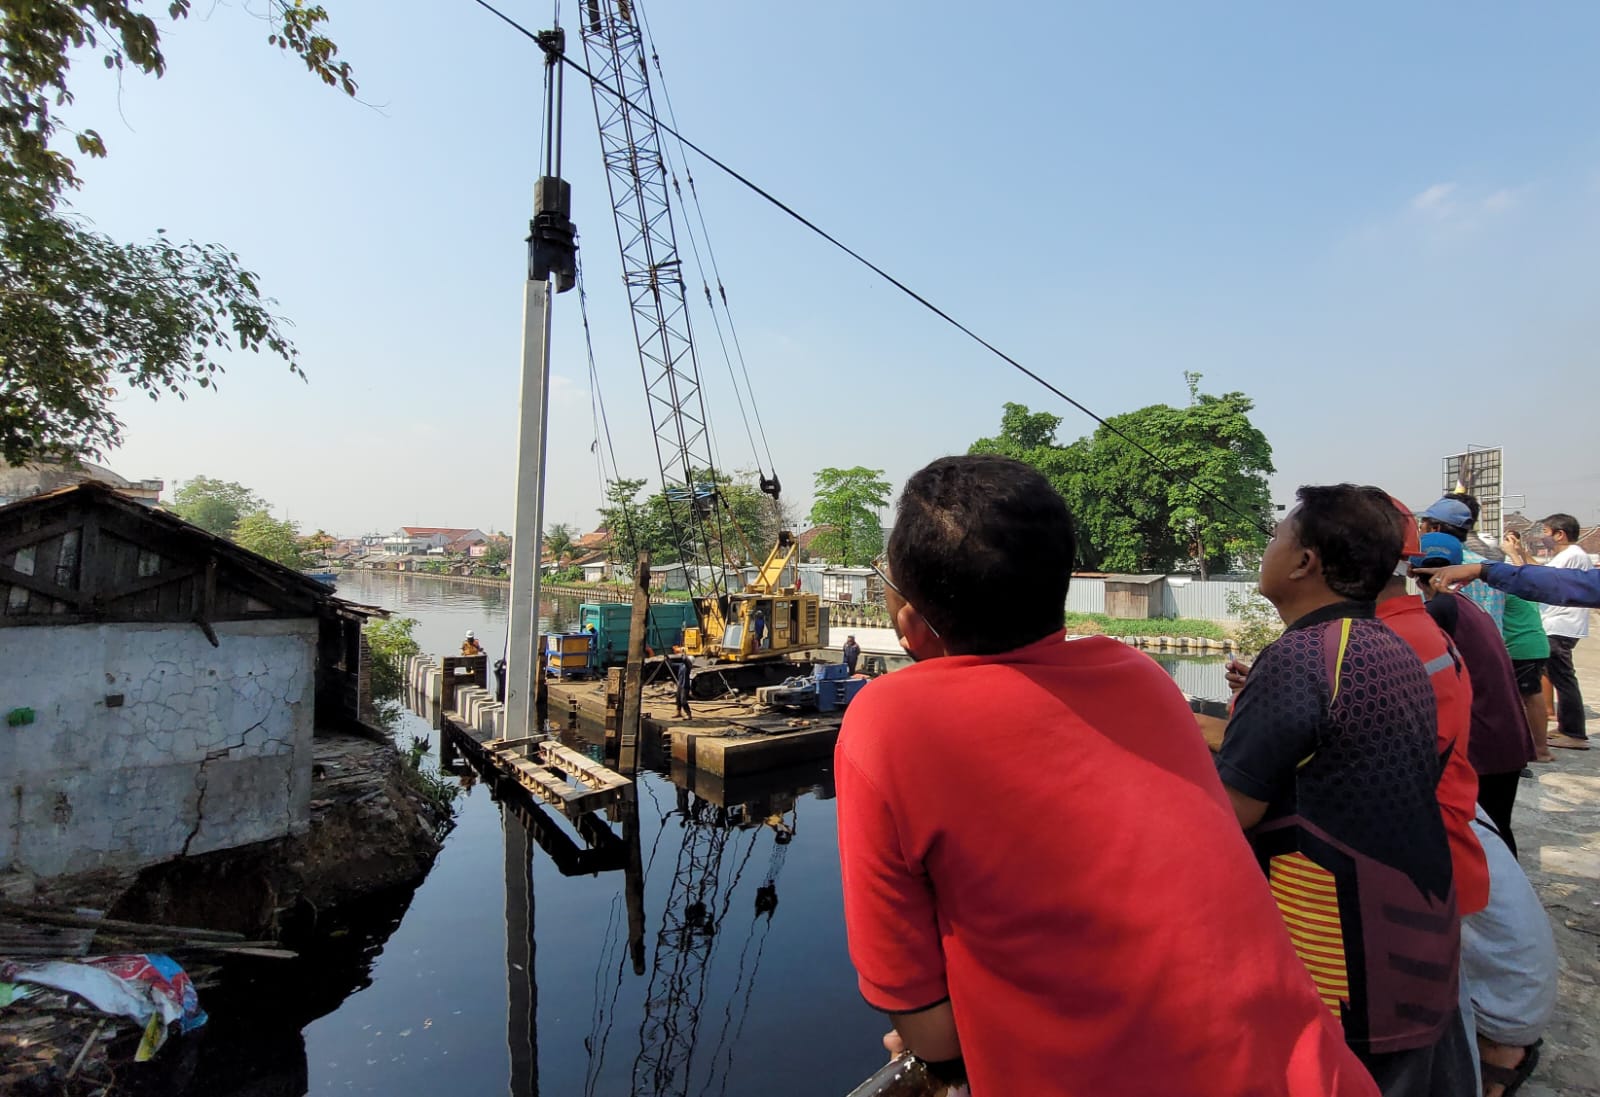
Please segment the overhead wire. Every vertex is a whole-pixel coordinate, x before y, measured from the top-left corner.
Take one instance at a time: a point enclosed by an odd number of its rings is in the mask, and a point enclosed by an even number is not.
[[[1256,514],[1249,513],[1217,493],[1198,484],[1118,426],[1104,418],[961,321],[927,297],[683,134],[622,94],[565,53],[558,53],[541,41],[538,36],[484,0],[472,0],[476,3],[590,82],[592,86],[620,103],[627,102],[631,107],[729,177],[884,280],[987,351],[1080,412],[1154,462],[1159,468],[1190,484],[1203,495],[1270,535],[1272,526]]]

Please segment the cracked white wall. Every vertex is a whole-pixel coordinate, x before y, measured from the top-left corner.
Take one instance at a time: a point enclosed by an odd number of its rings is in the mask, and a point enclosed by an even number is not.
[[[43,876],[106,867],[128,867],[275,838],[304,828],[309,823],[317,625],[313,619],[217,623],[218,647],[213,647],[198,626],[173,623],[0,627],[0,712],[33,708],[33,724],[0,728],[0,871],[9,866]]]

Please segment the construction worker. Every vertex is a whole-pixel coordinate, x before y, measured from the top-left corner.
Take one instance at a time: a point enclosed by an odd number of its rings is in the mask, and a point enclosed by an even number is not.
[[[473,630],[467,630],[459,653],[463,656],[477,656],[485,654],[485,650],[476,638]]]

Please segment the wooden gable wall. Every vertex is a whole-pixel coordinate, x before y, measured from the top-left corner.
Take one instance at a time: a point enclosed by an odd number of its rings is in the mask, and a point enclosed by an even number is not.
[[[317,615],[319,600],[311,581],[192,528],[169,516],[146,513],[136,504],[107,499],[105,493],[69,491],[52,498],[29,500],[0,512],[0,625],[64,624],[82,621],[221,621]]]

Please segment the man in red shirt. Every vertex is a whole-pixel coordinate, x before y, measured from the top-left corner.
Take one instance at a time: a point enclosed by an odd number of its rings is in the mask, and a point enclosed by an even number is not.
[[[1372,1095],[1377,1093],[1296,953],[1180,692],[1153,660],[1107,637],[1064,642],[1062,614],[1075,548],[1071,519],[1061,498],[1035,469],[1001,457],[969,456],[936,460],[906,482],[888,549],[885,600],[902,645],[917,663],[865,686],[848,710],[835,755],[844,903],[850,950],[866,1000],[888,1013],[903,1045],[931,1062],[963,1059],[974,1097],[1074,1095]]]
[[[1445,766],[1438,782],[1437,795],[1450,847],[1459,916],[1465,917],[1483,909],[1488,903],[1489,879],[1486,858],[1472,827],[1478,796],[1477,776],[1470,763],[1469,747],[1473,694],[1470,678],[1459,652],[1428,612],[1421,597],[1407,593],[1406,581],[1411,557],[1420,555],[1420,536],[1411,510],[1392,496],[1403,540],[1402,551],[1390,578],[1377,600],[1376,616],[1412,648],[1428,672],[1437,705],[1437,747]]]

